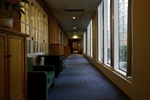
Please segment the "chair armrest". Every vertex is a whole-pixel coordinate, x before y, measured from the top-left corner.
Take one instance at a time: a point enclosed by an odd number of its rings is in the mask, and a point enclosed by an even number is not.
[[[48,75],[47,76],[47,72],[43,71],[28,71],[28,79],[32,81],[36,80],[39,81],[39,80],[44,82],[45,83],[46,83]]]
[[[55,71],[55,69],[54,65],[33,65],[33,71]]]
[[[28,100],[40,100],[38,99],[42,100],[46,100],[46,99],[48,95],[47,88],[48,79],[47,76],[48,78],[47,72],[43,71],[29,71],[28,74]]]

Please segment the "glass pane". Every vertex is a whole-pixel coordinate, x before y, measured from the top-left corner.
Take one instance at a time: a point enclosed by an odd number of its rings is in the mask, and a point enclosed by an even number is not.
[[[24,22],[25,22],[25,14],[21,14],[21,21]],[[24,11],[25,13],[25,9],[24,8],[20,8]]]
[[[35,26],[33,27],[38,28],[38,19],[39,18],[35,17]]]
[[[38,52],[39,52],[38,48],[39,46],[39,42],[37,42],[37,49],[36,47],[37,51]]]
[[[33,28],[34,26],[35,28],[35,18],[34,14],[31,18]]]
[[[108,0],[107,5],[107,10],[108,8],[107,12],[108,10],[107,15],[108,15],[107,19],[108,21],[107,26],[108,24],[107,29],[108,27],[107,34],[107,63],[110,64],[111,64],[111,36],[110,23],[110,16],[111,18],[110,13],[110,0]]]
[[[29,40],[27,40],[27,53],[29,53]]]
[[[40,19],[40,30],[43,31],[43,23]]]
[[[35,29],[33,28],[32,31],[32,35],[34,41],[35,39]]]
[[[38,40],[38,32],[39,31],[35,30],[35,40]]]
[[[21,23],[21,31],[22,33],[26,33],[25,30],[25,24],[23,23]]]
[[[33,38],[34,40],[38,40],[37,33],[37,31],[34,27],[33,32]]]
[[[27,40],[27,52],[28,54],[31,53],[31,40]]]
[[[38,50],[37,47],[38,43],[36,40],[35,45],[35,52],[39,51]]]
[[[42,41],[44,40],[43,37],[44,39],[43,35],[44,35],[41,31],[40,33],[40,41],[44,42]]]
[[[47,24],[45,30],[46,34],[48,34],[48,26]]]
[[[48,16],[46,15],[45,21],[48,26]]]
[[[45,34],[45,42],[48,43],[48,36],[49,35]]]
[[[30,19],[29,21],[30,17],[28,10],[26,10],[26,24],[28,24],[29,26],[30,22],[29,23]]]
[[[43,43],[40,43],[40,52],[43,52]]]
[[[27,9],[30,9],[30,5],[26,3],[27,4],[25,4]],[[29,2],[30,2],[30,1],[29,0]]]
[[[43,48],[45,51],[46,46],[44,46],[44,44],[43,40],[45,40],[45,42],[48,42],[48,36],[45,34],[48,34],[48,16],[46,12],[44,12],[44,10],[40,7],[37,2],[32,0],[28,2],[30,2],[30,5],[22,3],[21,4],[26,7],[21,9],[24,11],[25,11],[25,15],[22,15],[21,22],[22,20],[21,31],[22,32],[30,35],[31,36],[27,38],[28,40],[28,53],[30,52],[31,54],[31,50],[33,50],[32,52],[43,52]],[[31,49],[31,43],[33,44]],[[32,39],[33,37],[33,41]],[[39,48],[39,51],[38,50]]]
[[[127,12],[128,4],[128,0],[119,0],[119,69],[126,72],[127,62],[127,18],[128,16],[127,17],[128,10]]]
[[[45,24],[43,22],[43,30],[42,30],[45,34]]]
[[[32,12],[33,14],[35,12],[34,5],[32,2],[33,5],[31,6]]]
[[[35,8],[35,14],[37,18],[38,16],[38,10],[36,6]]]
[[[48,52],[48,43],[46,43],[46,47],[44,48],[46,48],[46,52]]]
[[[27,24],[26,27],[26,34],[30,34],[30,28]]]
[[[43,52],[45,52],[45,43],[43,43]]]
[[[102,62],[103,60],[103,3],[102,1],[98,8],[98,52],[99,56],[98,54],[98,60]]]
[[[37,42],[33,41],[33,53],[36,53],[36,43]]]
[[[24,2],[20,2],[21,6],[24,6],[25,8],[25,3]]]

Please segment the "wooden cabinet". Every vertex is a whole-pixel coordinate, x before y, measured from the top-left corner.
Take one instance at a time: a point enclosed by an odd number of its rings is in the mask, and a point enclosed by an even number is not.
[[[12,29],[2,28],[0,26],[0,100],[27,100],[26,92],[27,78],[26,60],[27,56],[26,51],[26,37],[29,36],[15,31],[10,30]]]

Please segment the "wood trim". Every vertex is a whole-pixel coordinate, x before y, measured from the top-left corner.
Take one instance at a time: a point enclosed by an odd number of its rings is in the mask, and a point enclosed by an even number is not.
[[[3,33],[7,33],[8,34],[20,36],[27,37],[30,35],[26,34],[25,34],[14,30],[10,28],[8,28],[0,27],[0,31]]]

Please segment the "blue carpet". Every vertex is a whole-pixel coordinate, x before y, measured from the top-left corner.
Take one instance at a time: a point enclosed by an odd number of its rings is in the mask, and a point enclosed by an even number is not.
[[[130,98],[125,95],[122,91],[113,84],[99,71],[87,60],[81,55],[77,54],[76,54],[69,56],[66,60],[66,67],[63,72],[60,73],[59,78],[56,78],[54,88],[50,88],[49,91],[49,100],[130,100]]]

